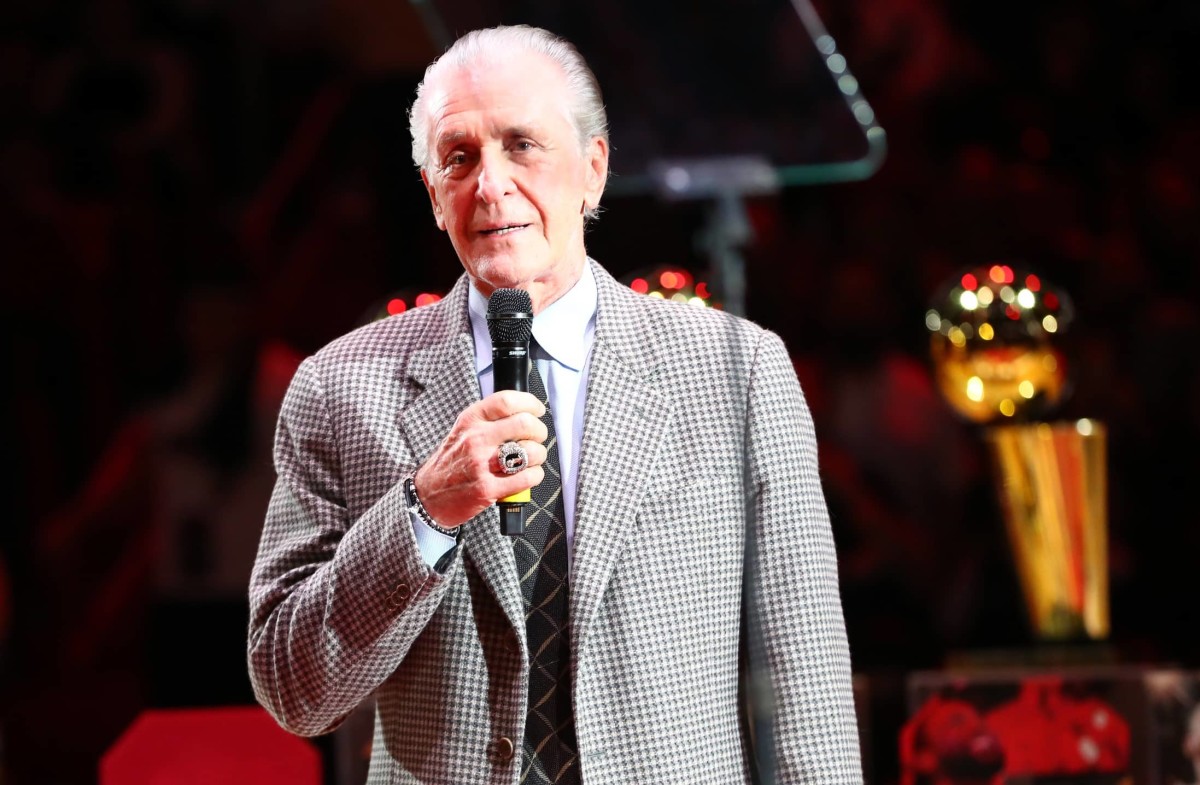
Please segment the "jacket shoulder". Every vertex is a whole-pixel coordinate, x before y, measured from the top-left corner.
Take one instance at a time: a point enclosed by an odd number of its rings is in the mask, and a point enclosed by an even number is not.
[[[404,357],[425,346],[444,340],[453,330],[448,303],[444,301],[409,310],[401,314],[388,316],[360,326],[332,340],[315,352],[311,359],[318,366],[336,365],[359,360]]]
[[[639,294],[627,288],[615,296],[621,310],[627,309],[631,317],[641,322],[642,331],[664,347],[677,348],[687,347],[692,350],[699,345],[707,344],[722,348],[722,352],[755,349],[764,338],[776,335],[766,328],[747,318],[714,308],[690,303],[666,300]]]

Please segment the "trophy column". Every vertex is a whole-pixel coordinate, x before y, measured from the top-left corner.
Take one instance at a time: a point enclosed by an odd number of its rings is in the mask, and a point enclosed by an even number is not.
[[[1087,419],[1076,422],[1040,423],[1029,425],[989,426],[985,435],[1006,523],[1009,542],[1034,636],[1043,640],[1104,640],[1109,634],[1107,551],[1107,524],[1106,431],[1102,425]]]
[[[925,318],[931,337],[931,355],[939,392],[960,415],[982,426],[1000,504],[1003,510],[1013,564],[1018,577],[1032,634],[1039,642],[1104,641],[1110,632],[1108,587],[1106,428],[1096,420],[1056,421],[1047,419],[1070,394],[1070,370],[1062,339],[1074,317],[1069,297],[1034,274],[1006,264],[992,264],[965,271],[942,286]]]

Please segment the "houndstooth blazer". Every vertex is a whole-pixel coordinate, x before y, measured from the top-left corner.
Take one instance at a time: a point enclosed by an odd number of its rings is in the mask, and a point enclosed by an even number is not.
[[[737,686],[745,547],[758,554],[751,628],[761,630],[756,651],[772,678],[776,783],[862,783],[849,657],[840,602],[835,551],[820,482],[812,421],[784,345],[775,334],[725,313],[636,295],[591,261],[598,285],[598,313],[589,371],[580,465],[570,611],[575,718],[584,785],[749,782],[752,764]],[[527,697],[525,623],[511,541],[500,534],[495,506],[465,524],[460,543],[443,573],[428,568],[417,549],[400,481],[431,454],[461,411],[478,398],[464,276],[443,301],[363,326],[307,358],[294,377],[279,417],[275,454],[277,477],[250,586],[249,666],[256,697],[286,729],[303,736],[329,732],[366,698],[377,704],[369,783],[516,784]]]

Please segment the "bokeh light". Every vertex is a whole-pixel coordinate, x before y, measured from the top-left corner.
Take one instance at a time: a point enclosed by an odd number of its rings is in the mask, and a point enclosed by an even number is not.
[[[694,306],[721,309],[722,304],[714,299],[711,289],[711,284],[685,268],[674,265],[664,265],[651,268],[644,268],[627,274],[621,280],[634,291],[655,298],[690,304]]]
[[[1069,397],[1071,364],[1067,359],[1063,336],[1068,331],[1074,316],[1071,298],[1037,274],[1008,263],[992,263],[955,273],[939,288],[923,318],[930,335],[931,356],[939,392],[958,414],[975,423],[1036,420],[1049,415]]]
[[[359,325],[402,314],[414,308],[436,303],[442,299],[443,294],[410,287],[395,291],[384,297],[368,308],[366,312],[359,321]]]

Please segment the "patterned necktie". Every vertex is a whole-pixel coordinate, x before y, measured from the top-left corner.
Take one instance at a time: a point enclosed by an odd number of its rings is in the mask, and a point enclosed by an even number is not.
[[[514,539],[514,549],[525,605],[527,638],[530,655],[529,702],[523,747],[521,781],[530,785],[570,785],[580,782],[570,688],[570,647],[568,621],[568,568],[565,519],[557,441],[545,386],[535,363],[531,363],[529,391],[546,405],[546,412],[542,419],[548,430],[545,481],[531,490],[531,503],[527,506],[525,535]]]

